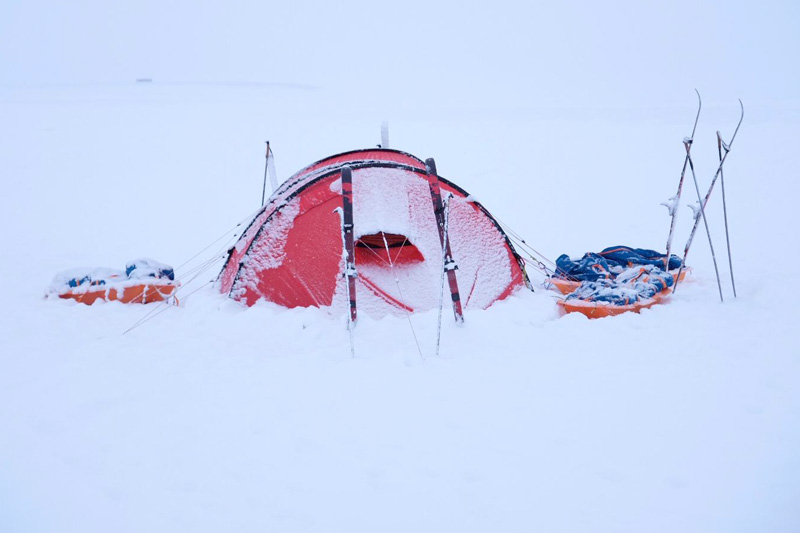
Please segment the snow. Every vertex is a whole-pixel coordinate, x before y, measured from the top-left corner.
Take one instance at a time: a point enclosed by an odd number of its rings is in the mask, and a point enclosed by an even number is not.
[[[140,258],[126,263],[126,272],[128,277],[132,279],[161,278],[166,278],[171,276],[174,272],[173,267],[149,258]]]
[[[0,278],[5,281],[0,318],[0,532],[279,531],[399,531],[794,532],[800,529],[800,354],[791,273],[800,256],[796,233],[797,170],[792,156],[800,131],[800,87],[790,52],[798,49],[797,4],[777,2],[748,6],[680,2],[654,8],[638,3],[608,11],[606,4],[490,5],[470,10],[425,3],[426,21],[418,21],[419,3],[389,13],[381,6],[273,4],[269,10],[143,2],[126,11],[102,2],[41,6],[16,3],[0,21],[4,67],[0,73],[0,165],[3,175]],[[462,327],[444,313],[440,357],[434,356],[438,309],[404,317],[358,318],[352,359],[346,317],[317,309],[285,309],[263,302],[249,309],[220,295],[211,284],[224,253],[260,204],[267,137],[281,169],[291,172],[332,153],[377,145],[382,119],[391,123],[392,147],[435,160],[440,174],[465,189],[548,258],[579,255],[614,242],[661,250],[670,222],[659,203],[675,190],[696,110],[695,85],[705,102],[691,151],[702,191],[718,166],[715,130],[729,138],[738,120],[740,95],[747,114],[724,168],[738,298],[733,298],[725,259],[721,261],[725,302],[720,304],[707,239],[696,238],[688,261],[694,272],[665,306],[600,320],[558,313],[552,291],[522,292],[485,310],[469,309]],[[120,265],[137,256],[156,257],[174,266],[183,284],[180,306],[86,305],[41,297],[54,274],[75,265]],[[719,257],[724,254],[721,198],[715,190],[706,212]],[[681,248],[692,225],[691,212],[679,212],[674,245]],[[360,31],[337,31],[344,15]]]
[[[69,286],[71,281],[75,285],[80,285],[82,280],[88,277],[87,281],[96,280],[110,281],[117,280],[127,280],[127,273],[123,270],[101,267],[75,267],[58,272],[54,277],[47,291],[56,293]]]
[[[676,214],[676,209],[679,205],[679,199],[677,195],[671,197],[665,202],[660,205],[667,207],[669,216],[672,217]]]

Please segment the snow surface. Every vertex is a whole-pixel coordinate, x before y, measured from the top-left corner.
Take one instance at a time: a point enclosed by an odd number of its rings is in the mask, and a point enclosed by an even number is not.
[[[0,532],[279,531],[390,531],[797,532],[800,528],[800,354],[791,274],[800,258],[796,217],[799,181],[794,155],[800,132],[800,87],[796,66],[798,3],[767,2],[751,6],[694,2],[647,6],[495,4],[467,9],[416,3],[390,11],[384,6],[270,4],[268,13],[254,8],[145,2],[126,10],[107,3],[62,4],[12,3],[0,18],[0,68],[1,278],[5,281],[0,319]],[[523,293],[483,311],[471,310],[460,328],[445,313],[439,357],[434,357],[437,311],[378,320],[362,317],[354,331],[356,358],[351,358],[345,320],[317,309],[247,308],[221,296],[208,284],[219,268],[201,269],[205,260],[223,255],[261,199],[265,139],[270,139],[280,170],[291,172],[327,155],[379,143],[381,120],[389,119],[393,148],[436,159],[439,173],[476,195],[489,210],[551,260],[620,243],[662,250],[670,223],[660,203],[674,193],[695,111],[695,85],[705,100],[692,151],[702,191],[717,168],[716,129],[729,139],[743,98],[747,115],[724,168],[738,298],[730,294],[718,189],[706,210],[725,282],[725,303],[719,303],[707,241],[698,237],[688,258],[694,272],[665,306],[612,318],[559,317],[552,292]],[[181,307],[86,305],[41,298],[53,274],[76,265],[120,265],[139,254],[169,262],[184,285]],[[674,251],[681,249],[692,223],[690,210],[679,210]],[[360,31],[338,31],[344,17]],[[149,312],[151,320],[122,335]],[[681,203],[696,201],[688,187]]]

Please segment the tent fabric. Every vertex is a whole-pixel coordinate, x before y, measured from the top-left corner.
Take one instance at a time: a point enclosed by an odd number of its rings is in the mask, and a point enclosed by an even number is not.
[[[424,162],[408,153],[385,149],[367,149],[335,155],[308,166],[291,177],[278,188],[264,207],[255,217],[232,249],[218,279],[220,291],[251,306],[262,299],[287,307],[312,306],[344,309],[345,294],[341,207],[341,170],[346,164],[353,172],[353,206],[358,308],[373,316],[427,310],[438,306],[442,287],[442,252]],[[467,308],[485,308],[511,294],[526,282],[521,260],[499,226],[486,209],[453,183],[439,177],[443,196],[448,198],[448,232],[454,257],[458,265],[457,276],[462,301]]]

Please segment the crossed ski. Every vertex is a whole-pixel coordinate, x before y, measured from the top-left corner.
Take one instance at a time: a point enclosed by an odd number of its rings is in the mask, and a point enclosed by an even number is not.
[[[725,222],[727,249],[734,295],[736,296],[735,284],[733,274],[732,260],[727,220],[727,211],[724,190],[723,166],[738,132],[744,117],[744,109],[741,100],[739,100],[741,111],[740,119],[730,141],[726,144],[722,139],[718,130],[717,135],[719,158],[719,164],[705,197],[701,196],[691,157],[691,147],[699,116],[701,104],[699,92],[697,91],[699,103],[698,111],[695,121],[692,136],[684,139],[684,144],[686,151],[686,156],[679,183],[677,195],[670,199],[667,205],[672,217],[667,246],[667,267],[669,260],[676,213],[684,178],[687,162],[690,167],[698,199],[698,207],[694,208],[694,223],[685,247],[682,261],[673,288],[673,294],[677,288],[684,266],[701,218],[703,219],[705,229],[708,237],[717,280],[720,298],[723,302],[723,296],[720,277],[712,241],[705,213],[706,206],[719,176],[723,192],[723,207]]]

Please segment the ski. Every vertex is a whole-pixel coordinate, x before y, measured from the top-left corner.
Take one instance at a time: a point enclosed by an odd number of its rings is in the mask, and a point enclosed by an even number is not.
[[[446,275],[449,271],[443,267],[440,276],[439,299],[436,343],[436,355],[438,358],[440,351],[441,327],[444,302],[444,295],[445,279]],[[441,200],[443,206],[444,232],[444,242],[449,244],[449,203],[450,195]],[[447,264],[447,257],[449,246],[443,246],[441,252],[441,259],[443,265]],[[463,324],[463,315],[462,322]]]
[[[448,280],[455,319],[457,323],[463,323],[464,319],[456,275],[457,265],[452,256],[449,237],[447,232],[444,207],[441,195],[441,189],[434,159],[429,157],[426,161],[427,177],[433,205],[434,213],[437,225],[444,257],[443,268]]]
[[[713,177],[707,193],[705,197],[698,207],[694,209],[694,223],[689,237],[685,246],[682,263],[672,291],[674,294],[680,281],[680,276],[684,268],[689,251],[699,224],[700,215],[704,211],[717,179],[720,174],[743,120],[744,116],[744,112],[743,103],[739,100],[741,111],[740,119],[732,136],[731,140],[727,144],[722,141],[721,143],[725,153],[721,159],[717,170]]]
[[[665,271],[669,271],[669,261],[671,253],[672,242],[676,223],[676,216],[680,201],[685,174],[690,155],[690,150],[696,130],[702,106],[702,101],[699,92],[695,88],[698,98],[698,108],[691,136],[684,139],[684,143],[687,147],[687,151],[681,173],[676,195],[671,198],[666,202],[662,204],[667,207],[671,218],[670,229],[666,246],[665,267]]]
[[[343,167],[341,171],[342,201],[342,232],[345,251],[345,268],[344,275],[347,279],[347,293],[349,304],[350,315],[349,322],[349,328],[352,328],[357,319],[356,292],[356,281],[357,273],[355,264],[353,222],[353,211],[352,194],[353,190],[352,181],[352,173],[350,167]]]

